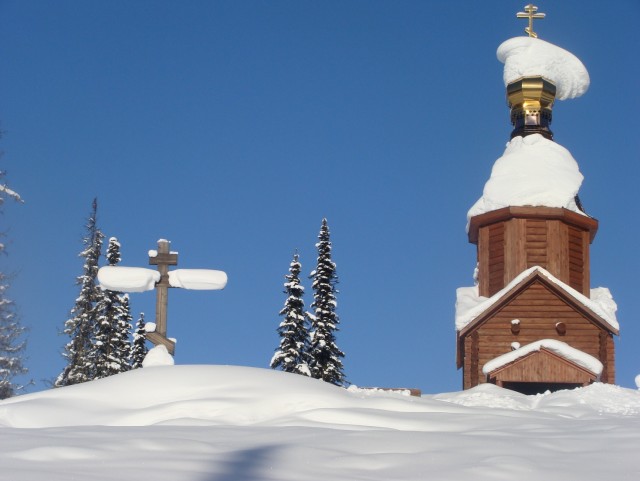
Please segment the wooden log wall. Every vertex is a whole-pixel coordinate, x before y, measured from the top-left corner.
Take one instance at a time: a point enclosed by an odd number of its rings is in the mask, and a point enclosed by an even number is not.
[[[589,249],[590,239],[590,231],[566,223],[558,219],[520,218],[512,218],[478,228],[478,239],[479,287],[480,295],[490,297],[503,288],[523,271],[534,266],[539,266],[547,270],[556,277],[588,297],[590,293]]]
[[[595,376],[590,374],[585,370],[576,366],[565,359],[543,348],[541,350],[533,352],[513,363],[496,372],[495,377],[500,383],[511,382],[524,382],[547,383],[552,379],[554,383],[586,385],[595,380]]]
[[[612,335],[603,330],[539,282],[535,282],[464,339],[464,372],[463,381],[465,389],[473,387],[473,382],[477,379],[479,383],[486,382],[486,377],[482,372],[482,367],[489,361],[512,350],[511,344],[516,341],[522,346],[543,339],[557,339],[598,359],[604,364],[606,369],[602,376],[603,382],[615,383],[614,356],[614,348]],[[511,322],[514,318],[520,320],[518,332],[513,332]],[[559,330],[558,323],[563,323]],[[563,329],[565,334],[559,334]]]

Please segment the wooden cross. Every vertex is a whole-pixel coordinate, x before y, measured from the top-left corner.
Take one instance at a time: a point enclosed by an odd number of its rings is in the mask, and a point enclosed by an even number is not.
[[[104,266],[98,270],[98,279],[102,288],[120,292],[142,292],[155,289],[157,294],[156,307],[155,331],[146,333],[146,338],[157,346],[161,344],[165,346],[171,355],[175,354],[175,341],[167,337],[167,322],[168,290],[171,286],[194,290],[221,290],[227,285],[227,275],[223,271],[204,269],[178,269],[169,271],[169,266],[174,266],[178,264],[178,254],[170,251],[170,242],[161,238],[158,242],[158,251],[149,251],[149,264],[157,266],[158,272],[147,268],[116,266]]]
[[[173,355],[175,351],[175,342],[167,338],[167,319],[168,297],[168,290],[170,286],[168,266],[174,266],[178,264],[178,254],[170,252],[170,242],[166,240],[162,239],[158,241],[158,251],[150,253],[149,260],[149,265],[156,265],[161,276],[159,281],[156,284],[156,292],[157,296],[156,303],[156,327],[155,332],[151,332],[147,333],[147,338],[156,345],[163,344],[167,347],[169,353]]]
[[[536,13],[539,7],[529,4],[524,7],[525,12],[518,12],[516,16],[519,18],[528,18],[529,22],[528,27],[525,28],[525,32],[530,36],[528,37],[538,38],[537,33],[533,31],[533,19],[544,19],[547,14],[541,13]]]

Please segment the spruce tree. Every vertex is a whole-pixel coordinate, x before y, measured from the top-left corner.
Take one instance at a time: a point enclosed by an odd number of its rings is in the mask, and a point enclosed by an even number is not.
[[[26,328],[22,327],[17,316],[14,302],[6,296],[9,287],[8,278],[4,273],[0,273],[0,399],[5,399],[11,397],[21,390],[23,386],[14,382],[15,376],[26,374],[28,370],[23,363],[26,342],[23,338]],[[0,186],[0,206],[7,199],[12,199],[21,203],[21,197],[3,182]],[[0,252],[4,252],[4,244],[0,242]],[[0,181],[6,173],[0,171]]]
[[[64,333],[71,337],[62,355],[68,363],[53,384],[57,387],[81,383],[94,379],[96,375],[93,338],[99,313],[97,307],[103,297],[103,293],[97,285],[96,280],[104,235],[97,226],[97,199],[93,200],[91,213],[86,225],[86,234],[83,239],[84,248],[79,256],[84,258],[83,272],[77,279],[77,283],[80,287],[80,292],[71,311],[71,317],[65,322]]]
[[[144,313],[141,313],[136,325],[136,329],[133,335],[133,343],[131,353],[131,368],[136,369],[141,368],[148,350],[146,343],[146,334]]]
[[[304,312],[304,303],[303,298],[304,288],[300,283],[299,275],[301,270],[298,254],[296,252],[290,265],[289,274],[285,276],[284,291],[287,296],[284,306],[279,314],[284,317],[277,330],[281,339],[279,347],[276,351],[270,363],[270,367],[274,369],[278,368],[283,371],[310,376],[308,364],[308,357],[309,335],[308,320]]]
[[[344,385],[346,381],[344,373],[342,360],[344,353],[336,346],[335,332],[338,331],[339,318],[336,312],[337,303],[336,299],[338,278],[336,272],[336,266],[331,257],[332,248],[327,220],[323,219],[316,246],[318,251],[317,266],[310,276],[313,281],[314,300],[311,306],[314,310],[314,314],[308,313],[311,323],[310,347],[309,352],[311,376],[339,386]]]
[[[131,351],[131,344],[129,338],[131,327],[131,319],[128,296],[120,292],[105,289],[101,299],[97,306],[98,316],[95,328],[94,339],[96,378],[102,378],[130,370],[129,362]],[[120,244],[115,237],[110,237],[106,257],[109,266],[116,266],[121,260]]]
[[[23,364],[23,356],[26,345],[26,341],[22,339],[24,333],[26,329],[22,327],[17,317],[14,302],[6,297],[6,291],[8,287],[5,276],[0,273],[0,399],[5,399],[13,396],[21,390],[23,386],[14,382],[14,376],[26,374],[28,370]]]

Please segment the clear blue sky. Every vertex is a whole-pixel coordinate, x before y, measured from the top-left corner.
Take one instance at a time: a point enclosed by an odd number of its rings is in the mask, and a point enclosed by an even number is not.
[[[345,369],[348,379],[359,386],[412,386],[430,393],[460,389],[462,376],[455,366],[454,304],[456,287],[471,285],[476,252],[465,236],[466,211],[479,197],[494,161],[501,155],[511,130],[496,47],[506,39],[524,34],[525,21],[514,18],[527,2],[427,1],[46,1],[0,0],[0,105],[2,164],[11,184],[26,200],[24,205],[6,205],[1,221],[11,243],[1,268],[16,271],[11,294],[18,304],[24,325],[30,328],[27,364],[39,390],[64,367],[60,352],[68,338],[58,335],[78,292],[74,279],[81,273],[81,236],[93,197],[99,198],[99,227],[122,242],[123,265],[145,266],[158,238],[168,238],[180,255],[180,267],[225,269],[229,276],[228,288],[220,292],[170,291],[168,334],[178,339],[176,362],[266,367],[279,340],[275,331],[284,299],[282,284],[294,249],[299,249],[304,273],[314,269],[316,237],[323,217],[328,219],[340,281],[338,346],[346,352]],[[640,143],[635,120],[640,109],[638,92],[640,3],[636,1],[539,1],[548,18],[535,25],[540,37],[575,53],[589,69],[592,85],[584,97],[555,104],[553,128],[556,141],[571,150],[586,178],[580,194],[587,211],[601,222],[592,250],[592,286],[609,286],[618,304],[621,335],[617,342],[617,383],[629,387],[640,370],[640,321],[637,310],[640,230],[636,214]],[[131,295],[134,318],[141,311],[153,319],[154,293]],[[312,301],[307,281],[307,307]]]

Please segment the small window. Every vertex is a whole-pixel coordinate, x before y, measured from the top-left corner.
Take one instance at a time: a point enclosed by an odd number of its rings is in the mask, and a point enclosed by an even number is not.
[[[566,334],[567,328],[565,323],[563,322],[557,322],[555,325],[557,333],[562,336]]]

